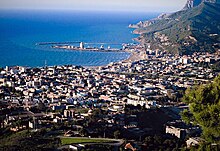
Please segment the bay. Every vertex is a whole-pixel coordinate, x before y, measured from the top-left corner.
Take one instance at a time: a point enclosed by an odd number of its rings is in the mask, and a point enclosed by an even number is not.
[[[136,23],[141,20],[145,20],[156,17],[158,13],[147,13],[125,12],[97,12],[75,11],[66,11],[30,10],[0,10],[0,67],[11,66],[17,65],[22,66],[39,67],[44,66],[46,60],[48,66],[57,65],[69,65],[67,64],[86,66],[96,66],[105,65],[111,62],[117,62],[128,58],[130,54],[125,52],[107,52],[75,51],[60,49],[54,49],[49,46],[36,45],[36,43],[43,42],[57,42],[76,41],[80,41],[88,43],[106,43],[105,47],[110,46],[113,48],[120,48],[122,43],[133,43],[132,38],[134,38],[138,35],[131,34],[133,29],[129,29],[128,26],[131,23]],[[118,43],[115,45],[110,45],[113,43]],[[99,48],[100,44],[95,45]]]

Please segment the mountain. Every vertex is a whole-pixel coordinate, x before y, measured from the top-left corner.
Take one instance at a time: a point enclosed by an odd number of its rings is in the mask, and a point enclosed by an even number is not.
[[[192,8],[196,6],[197,6],[202,3],[202,0],[187,0],[186,4],[183,9],[185,10],[188,9]]]
[[[180,53],[187,54],[192,53],[196,51],[205,51],[214,52],[220,48],[220,5],[219,0],[212,0],[206,1],[208,0],[203,1],[195,0],[197,6],[193,5],[193,7],[179,11],[175,13],[171,14],[165,14],[155,19],[148,21],[138,23],[136,26],[131,25],[130,27],[136,28],[133,32],[140,35],[136,40],[140,41],[143,44],[150,44],[153,49],[161,49],[166,50],[172,53]]]
[[[186,4],[183,9],[185,10],[188,9],[192,8],[197,6],[203,2],[215,3],[219,1],[220,0],[187,0]]]

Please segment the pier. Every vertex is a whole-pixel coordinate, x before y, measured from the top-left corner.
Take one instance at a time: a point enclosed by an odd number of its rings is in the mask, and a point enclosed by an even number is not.
[[[125,49],[129,47],[127,46],[132,46],[135,44],[127,43],[129,44],[123,43],[115,43],[97,42],[90,42],[72,41],[68,41],[66,42],[40,42],[35,44],[38,45],[48,45],[53,48],[56,49],[65,49],[69,50],[84,51],[91,51],[108,52],[124,52]],[[111,46],[115,47],[113,46],[119,45],[123,47],[121,48],[111,48]],[[100,47],[97,47],[97,45],[100,45]],[[105,48],[107,45],[107,49]],[[80,46],[75,46],[78,45]],[[93,45],[92,47],[90,46]],[[85,46],[86,44],[86,48]]]
[[[78,44],[76,43],[81,44],[79,43],[94,45],[98,44],[103,45],[108,45],[106,44],[111,45],[121,45],[124,43],[109,43],[97,42],[93,42],[89,43],[91,42],[86,43],[88,42],[74,41],[69,41],[65,42],[39,42],[35,44],[38,45],[52,45],[67,44]]]
[[[38,45],[55,45],[64,44],[68,44],[81,43],[80,41],[70,41],[68,42],[39,42],[35,44]]]

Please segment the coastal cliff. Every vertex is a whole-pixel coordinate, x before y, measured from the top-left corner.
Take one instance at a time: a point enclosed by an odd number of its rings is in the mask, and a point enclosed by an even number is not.
[[[141,35],[135,39],[143,44],[150,44],[152,48],[158,49],[165,50],[172,53],[180,53],[187,54],[192,53],[196,51],[205,51],[214,52],[220,48],[220,5],[219,0],[194,0],[193,5],[189,5],[190,0],[188,0],[186,6],[181,10],[177,12],[170,14],[163,14],[154,19],[147,21],[142,21],[134,25],[130,25],[130,27],[135,28],[134,33]]]

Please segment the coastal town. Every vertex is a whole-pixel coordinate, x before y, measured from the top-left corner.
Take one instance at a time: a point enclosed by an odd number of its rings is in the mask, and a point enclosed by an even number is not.
[[[186,89],[194,86],[194,85],[210,83],[215,77],[219,75],[220,70],[215,65],[220,59],[220,53],[218,52],[212,54],[199,52],[189,55],[182,56],[169,54],[164,51],[158,50],[152,50],[150,46],[146,47],[139,45],[133,45],[125,47],[131,52],[131,56],[126,60],[119,62],[111,63],[105,66],[95,67],[86,67],[70,65],[37,67],[33,68],[19,66],[0,68],[0,128],[7,128],[15,132],[25,130],[30,130],[39,131],[43,129],[51,129],[44,135],[52,135],[52,133],[63,137],[79,137],[120,139],[115,148],[122,146],[134,147],[130,144],[125,144],[132,140],[135,142],[141,141],[147,136],[170,134],[183,141],[188,136],[187,146],[193,145],[197,145],[201,139],[197,140],[201,133],[201,129],[199,126],[187,125],[181,120],[179,113],[189,107],[180,101]],[[136,143],[136,148],[144,148],[143,145]],[[84,147],[75,145],[73,147],[79,150]]]
[[[140,0],[136,1],[114,0],[105,1],[97,0],[61,0],[50,1],[10,0],[0,2],[0,151],[220,151],[220,145],[220,0],[170,0],[169,2],[161,0]]]

